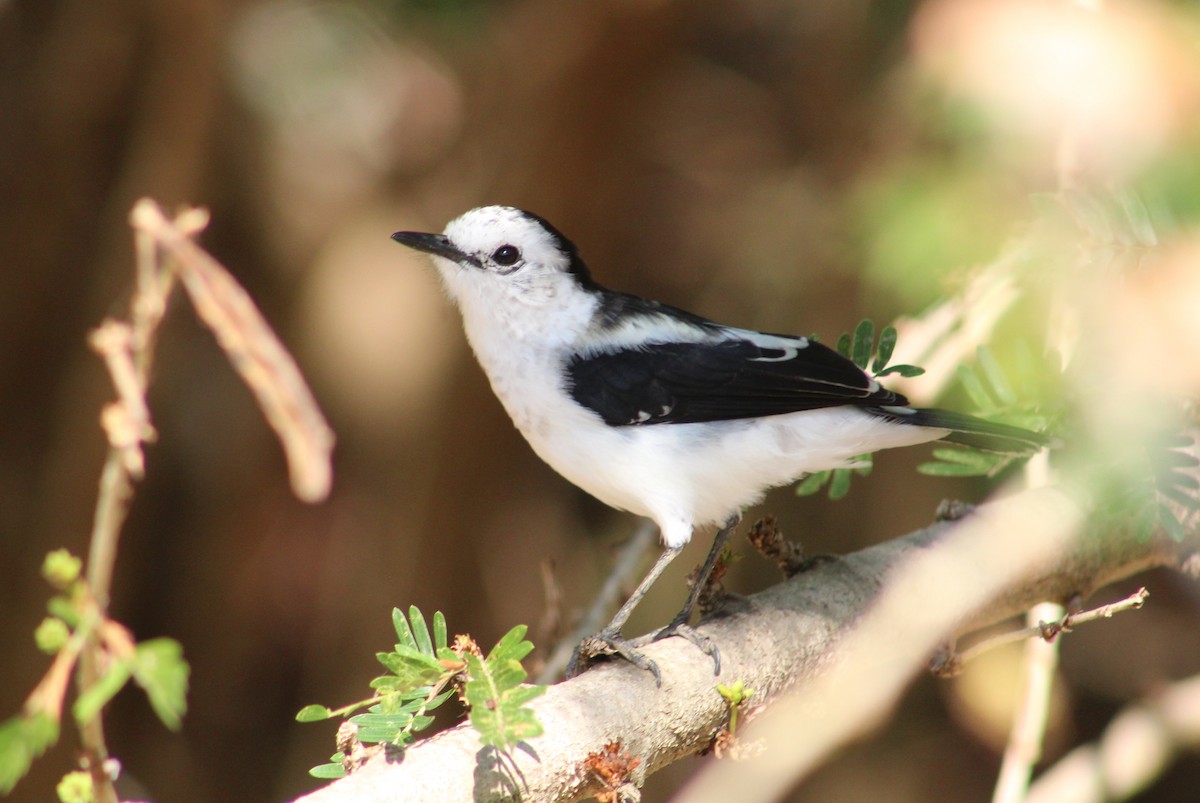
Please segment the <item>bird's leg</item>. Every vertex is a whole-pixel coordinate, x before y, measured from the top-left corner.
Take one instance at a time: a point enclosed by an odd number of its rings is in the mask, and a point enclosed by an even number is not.
[[[603,654],[616,654],[638,667],[652,673],[657,685],[661,685],[661,677],[657,664],[637,651],[632,643],[621,635],[621,630],[632,612],[668,565],[682,550],[682,546],[666,548],[642,581],[604,629],[594,636],[584,639],[576,649],[568,666],[566,675],[571,678],[588,663],[591,658]]]
[[[731,516],[715,536],[711,549],[695,580],[684,606],[671,623],[654,633],[651,640],[655,641],[671,636],[680,636],[690,641],[714,660],[714,675],[719,675],[721,666],[720,652],[711,640],[694,629],[689,622],[707,582],[731,535],[742,519],[739,513]]]

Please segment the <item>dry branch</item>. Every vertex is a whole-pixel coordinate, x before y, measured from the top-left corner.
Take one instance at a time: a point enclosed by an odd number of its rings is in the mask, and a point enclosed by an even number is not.
[[[175,268],[200,318],[213,332],[234,366],[256,397],[264,415],[285,449],[293,492],[302,500],[315,503],[327,497],[332,481],[331,453],[335,439],[296,363],[260,313],[251,298],[223,266],[191,240],[187,227],[169,222],[156,204],[144,198],[135,208],[131,220],[137,229],[150,235],[175,261]]]

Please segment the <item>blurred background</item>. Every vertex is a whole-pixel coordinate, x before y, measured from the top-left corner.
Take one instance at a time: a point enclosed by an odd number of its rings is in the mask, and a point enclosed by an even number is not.
[[[290,496],[282,453],[249,394],[182,298],[161,332],[149,402],[158,433],[121,542],[111,612],[140,638],[176,637],[192,667],[189,711],[181,733],[164,731],[137,690],[123,691],[107,714],[110,750],[122,760],[134,795],[156,800],[281,801],[318,785],[305,771],[334,753],[334,725],[296,725],[292,716],[306,703],[342,704],[366,696],[376,651],[391,648],[390,608],[414,604],[488,646],[515,624],[527,623],[541,659],[604,581],[615,549],[639,524],[591,499],[543,466],[515,432],[475,363],[430,265],[388,239],[395,229],[438,230],[466,208],[501,202],[543,214],[576,241],[600,282],[746,327],[835,338],[867,315],[880,323],[927,308],[1038,219],[1038,196],[1077,186],[1143,186],[1166,233],[1186,242],[1200,215],[1197,117],[1200,18],[1191,4],[1082,5],[1051,3],[732,0],[565,3],[554,0],[270,0],[0,0],[0,520],[0,718],[15,714],[48,665],[30,639],[50,592],[37,575],[44,553],[62,545],[83,556],[105,445],[97,414],[114,392],[84,338],[107,315],[124,315],[135,272],[127,212],[138,197],[209,207],[213,220],[201,241],[247,288],[298,359],[338,437],[332,498],[310,507]],[[804,782],[792,800],[986,800],[994,780],[1016,671],[1002,657],[956,681],[918,680],[890,725]],[[1164,572],[1151,578],[1151,607],[1068,637],[1045,761],[1096,735],[1124,702],[1200,670],[1196,588]],[[780,489],[763,506],[811,553],[851,551],[928,524],[941,498],[981,499],[986,484],[916,476],[925,450],[886,454],[841,504]],[[667,621],[684,597],[683,577],[708,549],[704,536],[655,588],[629,626],[638,633]],[[14,799],[45,800],[74,759],[72,731],[15,791]],[[1186,755],[1140,801],[1187,800],[1200,782],[1200,760]],[[735,566],[727,587],[749,593],[778,580],[773,568],[752,555]],[[650,779],[645,799],[664,800],[697,766],[686,760]],[[1199,309],[1183,304],[1170,343],[1192,359]],[[1196,260],[1172,263],[1195,290]]]

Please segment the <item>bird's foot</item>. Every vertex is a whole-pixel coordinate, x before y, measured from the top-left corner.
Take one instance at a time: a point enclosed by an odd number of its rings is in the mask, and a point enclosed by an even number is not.
[[[582,671],[598,656],[619,656],[640,669],[650,672],[654,677],[656,686],[661,686],[661,674],[657,664],[635,648],[641,645],[622,637],[618,631],[606,629],[593,636],[583,639],[576,648],[566,670],[566,677],[570,679]]]
[[[713,659],[714,667],[714,675],[719,675],[721,670],[721,662],[720,651],[712,640],[691,626],[682,615],[669,624],[645,638],[645,642],[640,639],[634,641],[633,646],[640,646],[644,643],[651,643],[673,636],[684,638]]]

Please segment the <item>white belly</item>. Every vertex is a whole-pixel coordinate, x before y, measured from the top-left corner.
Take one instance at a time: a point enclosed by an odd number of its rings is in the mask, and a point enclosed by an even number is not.
[[[808,473],[851,465],[855,457],[880,449],[911,445],[941,438],[947,431],[893,423],[851,407],[840,407],[737,421],[610,427],[596,414],[576,404],[566,391],[565,377],[554,359],[538,359],[526,343],[520,349],[504,343],[481,343],[473,336],[472,343],[500,401],[539,457],[570,481],[612,507],[649,517],[659,525],[666,546],[686,544],[696,526],[719,524],[759,499],[767,489],[787,484]]]
[[[724,523],[731,515],[758,501],[767,489],[787,484],[808,473],[851,465],[855,457],[878,449],[911,445],[938,439],[946,431],[902,425],[847,407],[801,412],[743,421],[610,427],[597,415],[571,402],[555,403],[555,399],[569,399],[560,388],[553,393],[530,393],[526,383],[519,395],[494,383],[495,389],[515,423],[539,457],[574,484],[613,507],[649,517],[660,526],[666,546],[686,544],[695,526]]]

